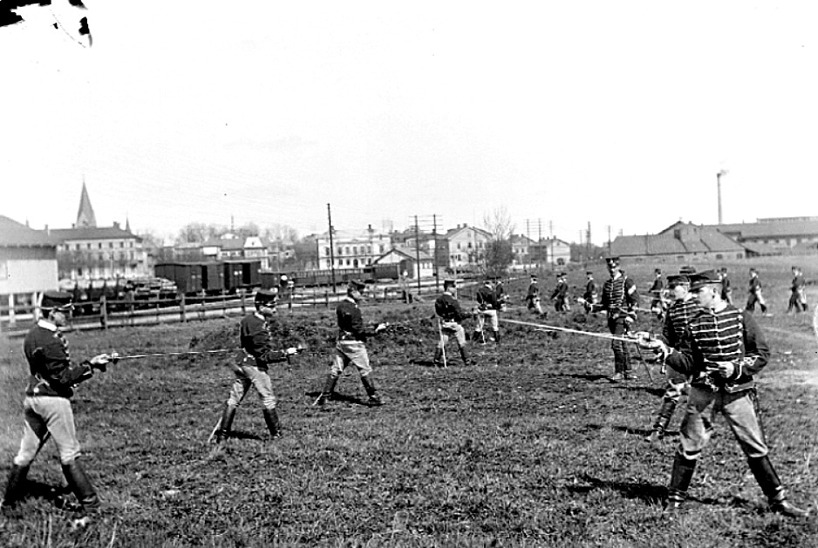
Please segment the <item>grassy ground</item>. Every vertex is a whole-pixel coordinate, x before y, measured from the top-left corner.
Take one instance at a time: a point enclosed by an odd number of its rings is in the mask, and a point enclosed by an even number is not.
[[[0,518],[0,545],[7,546],[648,546],[818,546],[818,522],[792,522],[771,513],[734,440],[721,420],[691,486],[692,499],[678,519],[669,519],[660,511],[681,420],[678,411],[667,439],[657,448],[644,442],[663,388],[658,373],[652,383],[640,367],[640,380],[625,385],[607,382],[613,364],[608,341],[575,335],[545,336],[522,326],[505,324],[502,346],[473,346],[479,366],[464,369],[456,358],[447,370],[429,366],[436,334],[429,303],[364,308],[365,319],[392,322],[397,328],[369,345],[377,380],[388,404],[381,408],[364,407],[365,394],[355,373],[341,378],[338,388],[344,398],[321,411],[311,406],[328,367],[333,321],[332,311],[312,311],[283,316],[278,332],[284,337],[306,343],[311,351],[272,371],[285,437],[268,442],[257,397],[250,395],[238,412],[235,435],[220,452],[205,444],[232,380],[223,355],[124,361],[80,387],[74,406],[86,466],[106,505],[100,520],[86,530],[73,532],[51,501],[62,480],[55,449],[49,444],[31,469],[31,492],[20,518]],[[818,386],[817,347],[809,315],[783,315],[777,303],[785,303],[789,264],[769,267],[770,296],[778,315],[758,318],[773,346],[773,360],[760,377],[764,427],[772,447],[772,458],[794,501],[818,511],[816,460]],[[221,348],[234,344],[238,319],[70,335],[72,355],[82,357],[114,349],[123,354]],[[19,440],[20,399],[26,376],[16,340],[0,343],[0,412],[5,419],[0,427],[0,472],[5,476]],[[548,323],[603,333],[602,319],[572,313],[559,316],[552,312]],[[743,291],[746,263],[732,270],[735,286]],[[524,310],[515,307],[504,317],[531,320]],[[640,329],[655,328],[643,314]]]

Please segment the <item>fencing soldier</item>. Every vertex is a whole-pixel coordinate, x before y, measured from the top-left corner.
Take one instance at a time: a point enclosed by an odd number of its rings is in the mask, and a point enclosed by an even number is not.
[[[501,311],[505,311],[506,309],[509,298],[507,293],[505,292],[504,285],[501,279],[497,279],[495,283],[495,295]]]
[[[89,514],[95,513],[100,508],[100,501],[96,492],[79,461],[81,450],[77,438],[71,400],[76,385],[91,378],[95,370],[105,372],[108,362],[115,359],[116,355],[101,354],[77,364],[71,362],[67,341],[59,330],[67,324],[66,316],[72,310],[72,294],[48,291],[43,294],[40,304],[42,316],[26,335],[23,347],[29,366],[30,376],[23,403],[24,415],[24,432],[18,453],[14,458],[2,504],[4,509],[13,508],[24,496],[26,478],[31,464],[49,437],[53,438],[58,449],[61,466],[69,488],[76,496],[81,511],[78,524],[85,525]]]
[[[653,283],[649,290],[652,296],[652,300],[650,306],[651,311],[656,314],[660,322],[663,318],[666,306],[664,281],[662,275],[661,269],[656,268],[654,272],[655,276]]]
[[[477,336],[483,337],[485,323],[487,318],[493,334],[493,339],[495,343],[500,344],[500,338],[498,312],[500,305],[498,302],[490,280],[485,280],[483,286],[477,290],[475,298],[477,302],[477,323],[475,329],[474,338],[476,341]]]
[[[372,369],[365,344],[366,339],[385,330],[387,325],[383,323],[377,325],[374,330],[365,328],[358,304],[364,299],[362,294],[366,287],[362,281],[354,280],[348,284],[347,293],[336,308],[337,321],[339,329],[333,361],[322,392],[315,401],[314,405],[322,406],[332,398],[338,378],[348,365],[353,364],[359,372],[361,381],[368,396],[368,406],[379,406],[383,403],[371,378]]]
[[[794,309],[798,313],[807,310],[807,304],[805,290],[805,283],[802,272],[799,267],[793,266],[792,268],[793,278],[791,286],[791,294],[788,305],[787,311],[788,313]]]
[[[685,499],[699,456],[711,437],[716,413],[721,412],[747,458],[750,469],[767,498],[773,511],[791,517],[804,517],[807,512],[788,503],[785,491],[768,455],[769,451],[754,407],[755,387],[754,378],[768,363],[770,349],[760,328],[749,312],[741,312],[721,298],[721,281],[717,272],[708,271],[691,276],[691,290],[695,295],[701,308],[690,320],[688,334],[682,341],[679,350],[662,345],[660,350],[668,365],[680,373],[691,377],[691,386],[685,414],[680,431],[680,442],[674,460],[668,492],[667,511],[678,509]]]
[[[624,336],[636,319],[636,314],[635,310],[638,304],[638,295],[635,283],[621,271],[619,257],[610,257],[605,260],[610,277],[603,285],[601,302],[592,306],[590,311],[606,310],[608,326],[611,334],[618,336]],[[625,342],[618,340],[613,340],[611,344],[614,355],[615,373],[610,379],[613,383],[623,380],[631,380],[636,378],[631,369],[630,357]]]
[[[565,312],[570,311],[569,297],[568,296],[569,288],[566,279],[566,274],[561,272],[557,274],[557,284],[551,295],[551,300],[554,301],[555,310],[558,312]]]
[[[460,322],[470,317],[461,308],[455,295],[456,285],[455,280],[444,280],[444,293],[435,300],[435,312],[441,323],[441,336],[435,352],[434,363],[437,367],[443,364],[442,358],[445,351],[445,346],[450,336],[454,336],[463,362],[467,367],[471,364],[466,345],[465,331]]]
[[[284,350],[277,349],[269,329],[268,323],[276,313],[278,291],[274,288],[270,290],[261,289],[256,292],[254,302],[256,310],[242,319],[239,330],[241,351],[238,364],[232,364],[236,378],[231,388],[228,399],[225,403],[219,427],[216,433],[216,444],[220,443],[229,437],[236,411],[245,394],[252,386],[260,396],[264,419],[271,439],[278,439],[281,434],[280,421],[276,409],[277,401],[272,388],[272,382],[268,373],[270,364],[288,361],[291,356],[297,353],[297,348],[291,347]]]
[[[722,299],[729,304],[733,304],[731,283],[728,274],[728,270],[726,267],[722,267],[720,271],[720,275],[722,283]]]
[[[750,268],[749,273],[750,273],[750,277],[748,285],[748,299],[745,309],[754,312],[756,303],[758,303],[764,315],[767,311],[767,306],[762,294],[762,285],[755,268]]]
[[[526,296],[524,298],[527,304],[527,309],[535,311],[541,316],[545,315],[542,309],[540,299],[540,288],[539,288],[537,276],[532,274],[530,278],[530,283],[528,287]]]
[[[673,303],[668,309],[662,330],[661,341],[671,348],[679,348],[682,340],[686,335],[690,320],[699,309],[698,301],[689,290],[690,284],[688,275],[668,276],[667,283],[674,299]],[[653,425],[652,432],[648,438],[651,443],[655,443],[663,437],[672,417],[687,382],[687,377],[672,368],[666,369],[667,381],[666,388]]]
[[[590,311],[593,305],[597,304],[599,298],[597,285],[593,277],[593,271],[586,271],[586,284],[582,299],[582,303],[586,311],[586,313]]]

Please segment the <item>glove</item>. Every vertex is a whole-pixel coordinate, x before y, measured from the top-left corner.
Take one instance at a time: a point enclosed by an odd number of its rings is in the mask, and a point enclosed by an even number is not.
[[[388,325],[388,323],[381,323],[377,325],[375,329],[375,333],[379,333],[384,331],[387,329]]]
[[[290,356],[294,355],[298,353],[299,349],[295,347],[288,347],[284,352],[286,356]]]
[[[104,372],[107,370],[107,365],[110,360],[110,356],[107,354],[101,354],[96,356],[95,356],[89,360],[89,363],[92,368]]]
[[[735,366],[732,362],[728,361],[721,361],[717,362],[712,362],[707,364],[707,371],[719,374],[722,378],[727,378],[733,375],[735,371]]]

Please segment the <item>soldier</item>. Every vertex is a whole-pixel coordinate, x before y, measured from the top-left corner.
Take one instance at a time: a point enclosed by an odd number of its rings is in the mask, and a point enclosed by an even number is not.
[[[698,302],[689,290],[690,284],[688,275],[668,276],[667,283],[674,299],[673,303],[668,310],[664,323],[660,340],[669,347],[678,349],[687,330],[691,318],[699,309]],[[687,377],[671,368],[666,370],[667,380],[666,388],[654,422],[652,432],[648,438],[651,443],[657,443],[664,435],[667,427],[671,420],[687,381]]]
[[[465,330],[460,323],[469,317],[461,308],[456,296],[456,284],[454,280],[444,280],[444,293],[435,300],[435,312],[441,323],[441,337],[435,352],[434,363],[437,366],[443,365],[442,358],[445,350],[445,346],[450,336],[454,336],[462,359],[466,366],[471,365],[466,346]]]
[[[68,349],[68,343],[59,329],[67,324],[66,318],[72,308],[72,294],[60,292],[45,292],[42,296],[40,306],[42,316],[26,335],[23,347],[29,366],[30,376],[23,403],[24,417],[24,432],[19,451],[14,458],[2,504],[4,510],[12,509],[24,496],[26,478],[31,464],[49,437],[53,438],[58,449],[62,470],[69,487],[78,500],[80,511],[75,524],[86,525],[90,514],[96,513],[100,506],[99,498],[79,461],[81,450],[77,439],[71,400],[75,386],[93,376],[95,370],[105,372],[108,362],[116,359],[116,355],[101,354],[77,364],[71,362]]]
[[[562,272],[557,274],[557,284],[551,295],[551,299],[554,303],[555,309],[558,312],[566,312],[570,311],[569,297],[568,296],[569,288],[567,282],[565,273]]]
[[[807,304],[805,290],[805,283],[800,267],[794,266],[792,268],[793,278],[791,286],[791,294],[788,305],[787,312],[788,313],[794,309],[798,313],[807,310]]]
[[[504,285],[501,279],[497,279],[495,283],[495,295],[501,311],[505,311],[506,309],[509,298],[507,293],[505,292]]]
[[[666,510],[671,511],[678,509],[685,499],[698,459],[711,436],[716,412],[720,412],[728,423],[748,461],[749,467],[767,498],[773,511],[789,517],[805,517],[807,512],[788,503],[785,491],[768,455],[769,451],[755,411],[755,385],[753,376],[759,373],[768,362],[770,350],[763,334],[750,313],[740,311],[723,300],[721,282],[717,272],[709,271],[691,276],[691,287],[701,308],[690,321],[688,332],[677,351],[661,343],[660,353],[665,357],[668,365],[678,372],[691,378],[691,388],[680,432],[680,442],[672,468]]]
[[[384,322],[377,325],[374,330],[366,329],[363,323],[361,312],[358,305],[362,300],[366,285],[357,279],[349,282],[346,295],[336,308],[337,323],[339,328],[333,361],[329,373],[326,378],[324,389],[315,401],[314,405],[322,406],[333,397],[334,391],[338,378],[348,365],[353,364],[359,372],[361,381],[368,396],[368,406],[379,406],[383,403],[377,392],[376,387],[371,377],[372,369],[365,344],[367,339],[385,330],[387,326]]]
[[[530,278],[530,283],[528,287],[526,296],[524,298],[527,304],[527,309],[531,311],[536,311],[538,315],[543,316],[545,314],[542,309],[540,301],[540,288],[539,288],[537,276],[532,274]]]
[[[591,311],[606,310],[609,330],[612,334],[620,337],[626,334],[636,319],[636,308],[638,304],[638,295],[635,283],[624,275],[620,268],[620,262],[618,257],[610,257],[605,260],[610,277],[603,285],[601,303],[592,306]],[[614,339],[611,344],[614,355],[615,373],[610,379],[613,382],[637,379],[631,369],[630,357],[624,341]]]
[[[652,285],[649,290],[652,296],[652,299],[650,307],[651,311],[656,314],[658,319],[662,321],[665,310],[666,304],[664,296],[665,291],[664,282],[661,269],[656,268],[654,272],[655,277]]]
[[[586,271],[586,284],[581,303],[585,307],[586,312],[590,312],[591,308],[598,302],[598,290],[597,285],[594,279],[592,271]]]
[[[764,315],[767,311],[767,307],[762,294],[762,285],[755,268],[749,268],[750,277],[748,287],[748,299],[745,309],[754,312],[756,303],[758,303]]]
[[[474,340],[477,336],[484,337],[483,332],[486,319],[488,319],[493,335],[493,339],[496,344],[500,344],[500,338],[498,312],[500,305],[497,301],[495,293],[490,280],[485,280],[483,286],[476,292],[477,310],[477,323],[475,327]]]
[[[244,317],[240,324],[240,343],[241,351],[239,364],[233,364],[233,370],[236,375],[228,399],[225,403],[219,427],[216,433],[216,444],[220,443],[229,437],[236,411],[245,394],[252,385],[260,397],[264,419],[272,441],[281,436],[280,421],[276,410],[277,400],[273,392],[272,382],[268,373],[270,364],[288,361],[298,350],[294,347],[278,351],[271,335],[268,324],[276,313],[278,291],[274,288],[270,290],[258,290],[254,298],[255,312]]]
[[[722,267],[720,271],[720,275],[722,283],[722,298],[729,304],[733,304],[731,283],[728,275],[728,271],[726,267]]]

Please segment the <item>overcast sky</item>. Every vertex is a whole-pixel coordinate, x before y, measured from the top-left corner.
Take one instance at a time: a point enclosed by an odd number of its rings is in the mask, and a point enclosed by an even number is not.
[[[84,49],[67,33],[54,29],[52,9],[34,5],[20,10],[26,22],[0,28],[2,127],[0,131],[0,213],[35,227],[68,227],[75,220],[84,176],[100,226],[129,218],[133,230],[172,234],[188,222],[289,224],[302,234],[326,230],[328,202],[336,229],[378,227],[385,218],[403,229],[413,215],[439,214],[447,228],[459,223],[480,224],[486,213],[505,206],[522,234],[542,221],[542,233],[575,242],[590,220],[594,242],[606,241],[608,225],[615,235],[654,233],[680,219],[697,223],[717,222],[716,173],[727,169],[722,181],[723,222],[753,221],[759,217],[818,215],[815,199],[818,179],[818,61],[815,2],[684,1],[458,2],[338,2],[85,0],[94,46]]]

